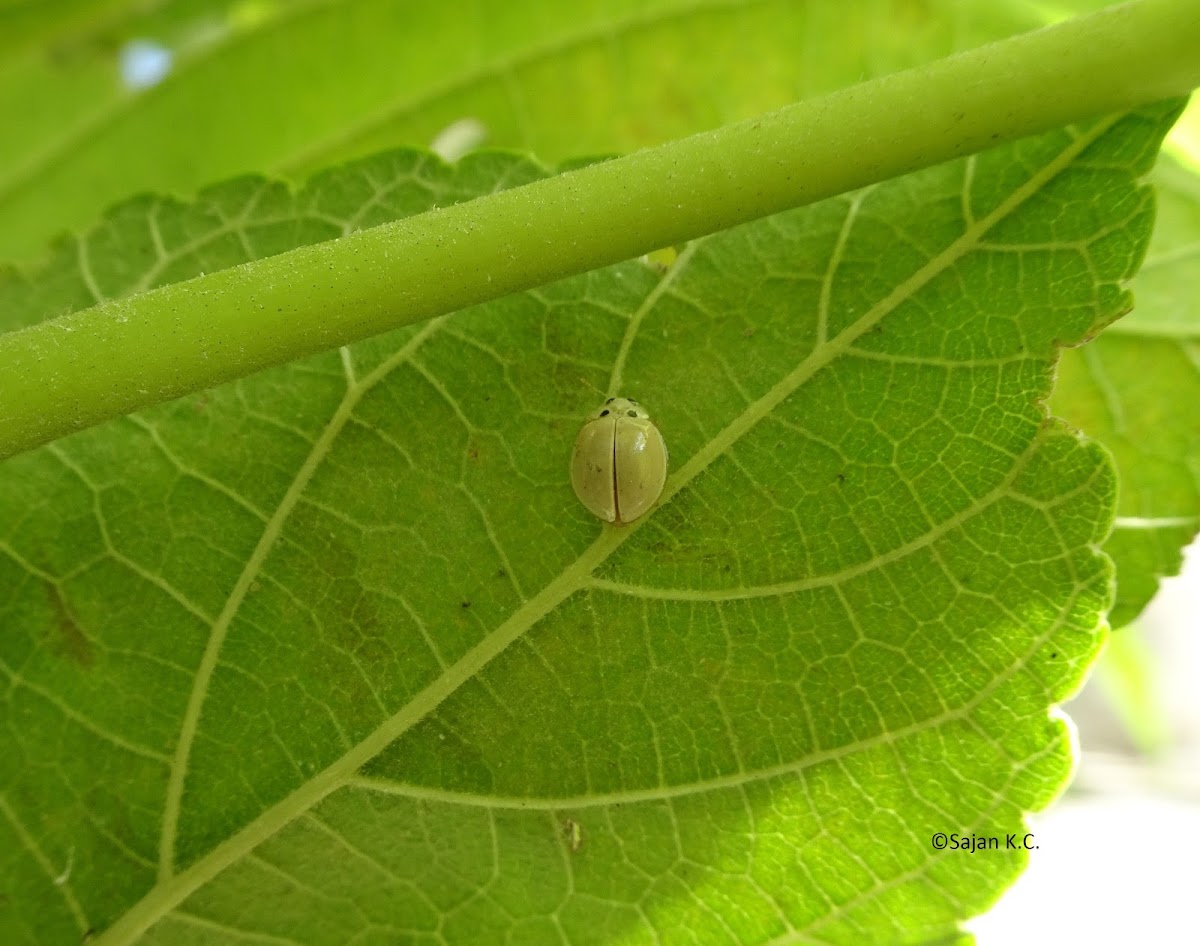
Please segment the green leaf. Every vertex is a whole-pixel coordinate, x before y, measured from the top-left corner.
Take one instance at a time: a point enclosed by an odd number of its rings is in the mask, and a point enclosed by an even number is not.
[[[111,203],[143,190],[180,194],[248,170],[305,174],[336,161],[399,145],[427,146],[445,127],[464,118],[479,120],[490,146],[529,149],[552,161],[585,153],[623,152],[747,118],[802,98],[924,62],[1035,25],[991,0],[927,0],[921,3],[718,2],[707,0],[623,0],[549,5],[533,2],[481,5],[463,0],[399,7],[391,0],[238,4],[209,0],[134,12],[117,29],[63,32],[55,47],[70,52],[51,57],[37,47],[0,69],[0,125],[22,129],[0,149],[0,259],[27,257],[64,229],[83,228]],[[136,94],[120,84],[115,59],[125,37],[143,35],[160,42],[176,56],[173,71],[161,85]]]
[[[721,90],[710,88],[707,72],[685,78],[681,68],[707,61],[701,56],[671,63],[666,75],[654,74],[669,57],[633,56],[634,65],[648,73],[604,71],[587,40],[540,51],[566,68],[593,68],[587,87],[599,91],[597,112],[581,108],[578,86],[571,107],[525,116],[520,128],[499,122],[491,140],[522,146],[535,142],[564,151],[585,140],[597,147],[631,147],[662,137],[662,130],[681,133],[867,75],[879,74],[979,41],[1008,34],[1032,22],[1030,5],[989,3],[891,7],[817,6],[801,21],[786,7],[679,5],[662,16],[613,27],[619,35],[650,32],[662,51],[662,32],[675,43],[685,23],[689,42],[739,43],[735,56],[756,71],[723,74]],[[295,24],[281,20],[282,9],[272,4],[241,5],[220,0],[195,0],[152,9],[122,0],[82,0],[50,6],[13,1],[0,8],[0,54],[26,43],[30,48],[0,71],[0,114],[23,132],[0,156],[0,180],[20,178],[65,155],[88,177],[85,199],[98,200],[97,178],[112,173],[128,176],[124,188],[145,186],[130,176],[128,160],[103,159],[99,168],[88,164],[90,134],[145,107],[117,83],[114,53],[130,37],[149,35],[173,49],[178,57],[176,82],[197,84],[193,94],[174,94],[179,113],[146,130],[136,148],[153,152],[164,126],[193,128],[195,99],[212,74],[207,59],[233,54],[254,61],[276,30],[324,31],[323,13],[289,8]],[[1153,593],[1158,576],[1178,570],[1179,548],[1193,532],[1191,513],[1161,517],[1124,515],[1107,547],[1122,565],[1114,623],[1125,624]],[[362,127],[337,136],[335,154],[350,155],[374,144],[408,139],[395,129],[421,126],[413,140],[427,140],[442,120],[413,119],[411,108],[384,109]],[[248,114],[247,127],[220,146],[241,147],[277,131],[258,114],[278,111],[277,87],[257,82],[237,98]],[[1179,412],[1190,399],[1165,397],[1148,406],[1147,415],[1161,466],[1166,428],[1196,440],[1186,428],[1188,417],[1163,418],[1169,403]],[[1087,380],[1076,386],[1069,356],[1065,384],[1078,388],[1058,401],[1069,417],[1087,418],[1107,410],[1102,398],[1079,408],[1069,401],[1097,394],[1100,386]],[[525,95],[552,103],[562,98],[556,70],[530,68],[522,78]],[[163,185],[189,187],[214,172],[203,164],[222,153],[210,145],[193,149],[193,179],[164,178]],[[435,41],[422,36],[423,48],[453,47],[466,19],[446,24]],[[499,103],[457,95],[455,102],[474,102],[477,114],[490,122]],[[1195,468],[1197,450],[1175,448],[1174,465]],[[350,86],[370,76],[345,68],[330,78]],[[59,227],[52,214],[38,212],[38,224],[46,234]],[[642,89],[644,94],[616,94],[605,83],[617,82]],[[1041,18],[1058,19],[1070,12],[1065,4],[1041,10]],[[170,176],[188,166],[176,161],[159,167]],[[621,15],[614,6],[592,11],[599,18]],[[55,186],[37,199],[59,199],[65,191]],[[1124,463],[1123,478],[1136,481],[1139,471]],[[48,55],[29,40],[51,38]],[[571,23],[560,18],[546,24],[569,31]],[[804,57],[793,56],[799,41],[809,45]],[[1080,1],[1080,11],[1108,4]],[[416,113],[430,104],[418,95]],[[502,125],[512,140],[495,137]],[[387,39],[376,33],[382,56]],[[1121,405],[1127,421],[1134,404]],[[218,101],[223,122],[231,113]],[[353,115],[342,109],[338,115],[353,123]],[[812,49],[812,36],[823,38],[818,49]],[[664,102],[665,83],[670,83],[669,104]],[[519,45],[525,38],[514,34],[508,38]],[[737,24],[732,38],[723,31]]]
[[[1109,620],[1115,628],[1132,622],[1154,595],[1161,577],[1179,573],[1183,548],[1194,538],[1200,525],[1200,392],[1200,309],[1196,302],[1197,263],[1200,258],[1200,176],[1164,158],[1154,174],[1159,194],[1159,215],[1146,262],[1134,285],[1135,310],[1087,346],[1064,355],[1051,404],[1053,411],[1103,442],[1113,453],[1120,475],[1120,498],[1114,532],[1104,546],[1117,564],[1117,598]]]
[[[1060,345],[1079,342],[1128,308],[1125,289],[1149,238],[1152,198],[1139,184],[1176,109],[1162,107],[1041,137],[690,243],[667,274],[633,261],[487,304],[91,429],[0,466],[0,668],[6,725],[0,729],[1,940],[69,944],[95,929],[98,943],[423,941],[552,943],[954,940],[958,921],[987,907],[1021,867],[1024,850],[934,851],[932,834],[1022,835],[1021,815],[1055,796],[1070,770],[1069,736],[1047,710],[1074,690],[1099,646],[1111,568],[1095,548],[1110,524],[1116,491],[1106,452],[1048,418],[1043,407]],[[452,168],[402,153],[329,172],[299,196],[250,180],[211,190],[194,207],[149,199],[124,206],[89,243],[91,272],[113,291],[189,274],[365,221],[464,198],[538,173],[519,158],[480,155]],[[650,408],[669,442],[674,466],[661,506],[629,528],[601,527],[571,496],[565,461],[593,387],[635,395]],[[30,298],[87,304],[71,262],[38,278]],[[167,240],[163,270],[129,253],[153,217]]]

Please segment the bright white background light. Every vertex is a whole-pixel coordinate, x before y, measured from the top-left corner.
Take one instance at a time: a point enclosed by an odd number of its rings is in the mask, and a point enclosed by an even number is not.
[[[1151,760],[1122,739],[1093,679],[1078,699],[1064,708],[1077,724],[1082,757],[1074,786],[1046,811],[1029,819],[1039,847],[1031,853],[1027,870],[993,910],[966,925],[976,934],[978,946],[1047,946],[1078,942],[1090,946],[1200,942],[1196,900],[1200,892],[1200,684],[1200,545],[1191,546],[1180,577],[1164,580],[1159,594],[1135,627],[1118,632],[1143,634],[1151,649],[1156,693],[1169,728],[1169,740],[1160,757]]]

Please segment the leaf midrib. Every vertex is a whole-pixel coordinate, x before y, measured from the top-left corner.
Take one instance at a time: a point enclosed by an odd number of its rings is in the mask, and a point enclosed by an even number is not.
[[[436,708],[554,608],[589,583],[591,574],[652,517],[653,511],[635,523],[620,528],[605,526],[594,543],[538,593],[366,738],[185,870],[159,883],[96,941],[97,946],[131,943],[169,911],[224,870],[345,784],[358,770]],[[1097,122],[1067,143],[1059,153],[984,217],[969,223],[959,237],[834,338],[813,352],[692,456],[679,471],[669,477],[659,505],[664,505],[797,389],[899,305],[975,247],[981,236],[1031,198],[1121,118],[1115,116]],[[215,667],[219,641],[210,660],[205,661]],[[197,706],[193,728],[200,718]]]
[[[732,788],[800,772],[826,762],[840,761],[858,753],[899,741],[968,717],[1027,664],[1031,657],[1060,631],[1079,594],[1077,587],[1054,622],[1002,671],[960,705],[896,729],[891,729],[829,749],[813,752],[798,760],[685,783],[644,789],[555,797],[525,798],[487,795],[434,788],[370,776],[354,775],[346,780],[345,786],[387,795],[468,807],[509,810],[574,810],[613,805],[627,805],[668,800]]]

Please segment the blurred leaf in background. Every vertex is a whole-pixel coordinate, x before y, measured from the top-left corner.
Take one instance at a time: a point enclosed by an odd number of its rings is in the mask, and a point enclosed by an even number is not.
[[[1102,441],[1113,453],[1120,471],[1120,499],[1115,529],[1104,547],[1117,564],[1118,597],[1110,618],[1114,628],[1131,622],[1155,594],[1160,577],[1178,573],[1182,548],[1192,540],[1200,523],[1200,388],[1200,297],[1196,291],[1200,273],[1200,176],[1164,156],[1153,175],[1159,197],[1157,223],[1148,256],[1134,284],[1135,309],[1089,344],[1063,357],[1051,409]]]
[[[0,151],[0,258],[29,257],[60,230],[88,225],[107,205],[141,190],[183,194],[234,174],[265,171],[303,177],[318,167],[393,146],[427,146],[443,128],[465,117],[481,122],[488,146],[528,150],[551,162],[591,154],[623,152],[727,123],[874,75],[904,68],[1027,26],[1030,21],[990,2],[875,0],[869,3],[715,2],[711,0],[633,0],[562,4],[397,3],[393,0],[246,4],[196,1],[141,10],[141,5],[104,3],[50,46],[30,43],[0,68],[0,115],[22,131]],[[134,91],[121,83],[118,56],[125,42],[152,40],[174,57],[169,77],[152,87]]]

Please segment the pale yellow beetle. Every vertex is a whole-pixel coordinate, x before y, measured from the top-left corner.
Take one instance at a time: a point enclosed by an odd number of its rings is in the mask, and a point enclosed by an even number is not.
[[[668,465],[668,452],[662,435],[647,413],[634,399],[610,398],[584,424],[575,442],[571,463],[571,481],[576,494],[585,507],[600,519],[619,525],[635,521],[653,507],[663,491]]]

